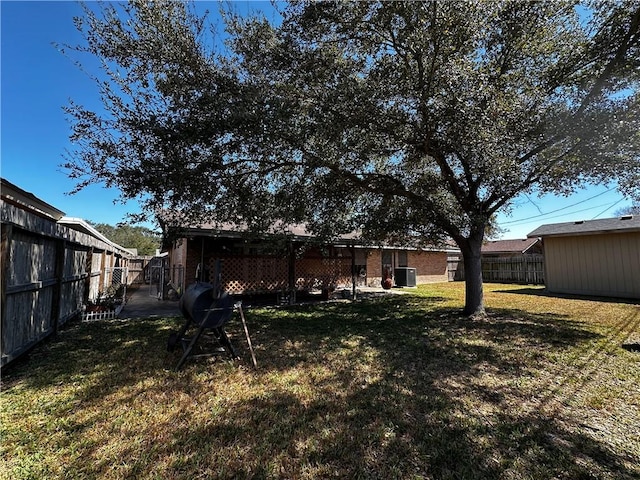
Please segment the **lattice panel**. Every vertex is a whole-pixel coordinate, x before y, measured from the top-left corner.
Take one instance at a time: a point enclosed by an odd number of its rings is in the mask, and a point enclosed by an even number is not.
[[[222,286],[224,290],[232,294],[263,293],[288,290],[288,262],[286,258],[259,256],[251,257],[232,257],[222,258]],[[299,290],[311,290],[340,285],[350,285],[351,279],[351,258],[303,258],[296,261],[296,277],[295,288]],[[216,259],[212,258],[209,265],[211,274],[214,275]]]
[[[261,293],[286,290],[288,286],[288,268],[286,259],[271,257],[228,257],[222,259],[222,285],[224,290],[232,294],[253,293]],[[215,273],[215,259],[211,260],[210,271]]]
[[[296,289],[309,290],[326,288],[330,286],[345,285],[351,282],[351,258],[302,258],[296,262]]]

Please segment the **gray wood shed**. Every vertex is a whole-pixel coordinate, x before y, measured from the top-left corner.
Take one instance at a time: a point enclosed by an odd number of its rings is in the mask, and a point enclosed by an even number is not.
[[[528,237],[541,237],[543,241],[545,264],[545,284],[549,292],[598,296],[640,299],[640,216],[629,215],[624,217],[543,225],[530,233]]]

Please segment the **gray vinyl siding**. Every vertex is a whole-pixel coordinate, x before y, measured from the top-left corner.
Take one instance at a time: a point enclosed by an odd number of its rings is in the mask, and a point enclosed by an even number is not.
[[[546,277],[546,288],[551,292],[640,299],[640,232],[550,237],[544,239]]]

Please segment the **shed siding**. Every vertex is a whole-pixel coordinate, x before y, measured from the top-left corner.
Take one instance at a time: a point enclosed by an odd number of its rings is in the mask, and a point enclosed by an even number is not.
[[[550,292],[629,298],[640,298],[640,232],[562,237],[549,237],[544,239],[545,261],[547,276],[546,286]]]

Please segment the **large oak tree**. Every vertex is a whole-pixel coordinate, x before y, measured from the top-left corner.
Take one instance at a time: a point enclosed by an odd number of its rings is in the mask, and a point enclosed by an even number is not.
[[[567,194],[583,184],[615,182],[624,193],[638,197],[640,181],[640,2],[634,1],[578,3],[571,1],[296,2],[278,6],[281,17],[272,22],[262,15],[244,17],[224,12],[225,31],[216,31],[189,3],[137,2],[88,8],[76,22],[87,43],[77,49],[100,59],[107,78],[97,77],[104,110],[96,112],[74,103],[66,107],[73,121],[73,140],[77,142],[66,166],[80,187],[95,181],[118,187],[125,198],[140,198],[145,213],[180,212],[159,220],[238,222],[262,230],[277,222],[304,222],[317,234],[330,236],[357,229],[367,238],[391,237],[430,242],[451,238],[462,250],[466,275],[466,315],[484,312],[480,250],[490,219],[520,194],[534,191]]]

